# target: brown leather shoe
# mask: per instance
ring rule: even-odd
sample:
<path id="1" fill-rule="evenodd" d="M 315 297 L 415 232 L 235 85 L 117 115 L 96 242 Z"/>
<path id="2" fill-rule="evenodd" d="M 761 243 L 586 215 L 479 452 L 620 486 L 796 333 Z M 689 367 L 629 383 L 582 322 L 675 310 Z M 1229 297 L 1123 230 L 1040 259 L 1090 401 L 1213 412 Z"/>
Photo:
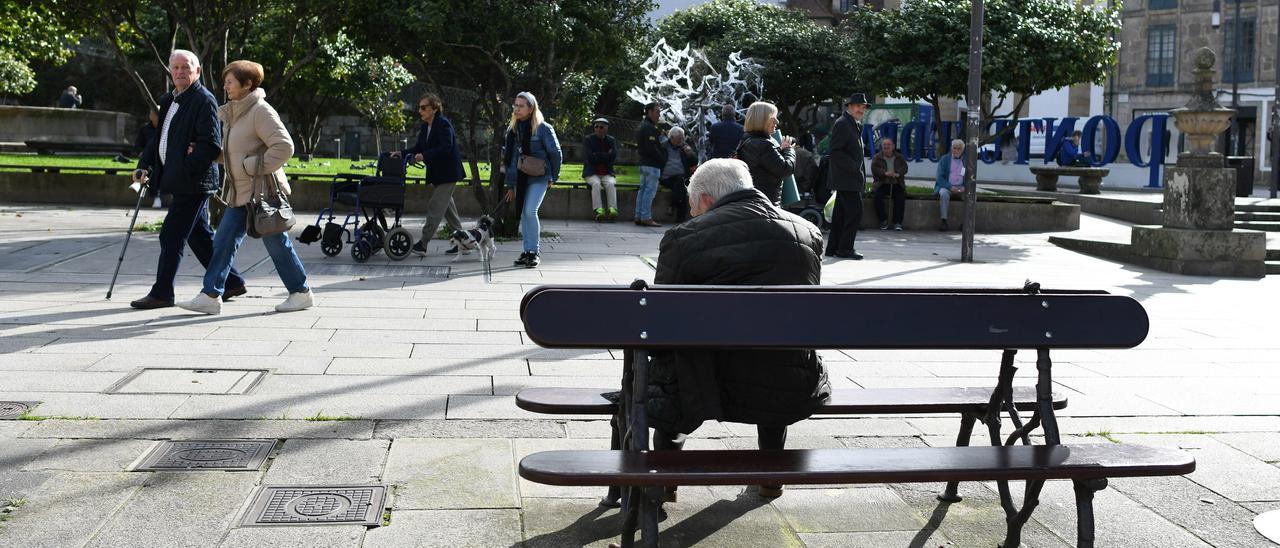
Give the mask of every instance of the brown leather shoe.
<path id="1" fill-rule="evenodd" d="M 175 306 L 173 300 L 163 300 L 149 296 L 131 302 L 130 306 L 136 309 L 155 309 Z"/>
<path id="2" fill-rule="evenodd" d="M 247 293 L 247 288 L 243 286 L 233 289 L 226 289 L 221 297 L 222 302 L 227 302 L 236 297 L 244 295 Z"/>
<path id="3" fill-rule="evenodd" d="M 649 227 L 661 227 L 662 225 L 650 219 L 643 220 L 637 221 L 638 225 Z"/>

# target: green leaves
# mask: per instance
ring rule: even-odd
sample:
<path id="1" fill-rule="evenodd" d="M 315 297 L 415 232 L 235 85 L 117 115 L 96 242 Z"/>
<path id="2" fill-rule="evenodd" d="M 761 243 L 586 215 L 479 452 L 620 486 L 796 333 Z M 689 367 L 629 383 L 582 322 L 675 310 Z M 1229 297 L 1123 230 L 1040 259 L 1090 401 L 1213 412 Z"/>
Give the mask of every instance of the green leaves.
<path id="1" fill-rule="evenodd" d="M 29 65 L 34 61 L 48 61 L 60 64 L 70 59 L 73 53 L 70 48 L 80 40 L 80 33 L 61 24 L 56 17 L 59 2 L 31 2 L 16 0 L 0 0 L 0 13 L 4 14 L 0 19 L 0 95 L 19 95 L 28 93 L 36 87 L 35 75 Z"/>

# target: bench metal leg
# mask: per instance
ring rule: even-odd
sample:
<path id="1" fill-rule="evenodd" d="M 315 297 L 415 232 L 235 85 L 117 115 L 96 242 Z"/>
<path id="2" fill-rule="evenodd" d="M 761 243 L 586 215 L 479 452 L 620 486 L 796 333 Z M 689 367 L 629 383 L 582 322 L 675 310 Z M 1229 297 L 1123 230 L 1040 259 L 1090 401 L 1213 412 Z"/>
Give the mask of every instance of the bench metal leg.
<path id="1" fill-rule="evenodd" d="M 1038 498 L 1044 484 L 1044 480 L 1027 481 L 1022 509 L 1007 517 L 1007 532 L 1005 541 L 1001 544 L 1001 548 L 1016 548 L 1020 546 L 1022 529 L 1039 503 Z"/>
<path id="2" fill-rule="evenodd" d="M 1107 487 L 1109 481 L 1105 478 L 1087 480 L 1073 480 L 1077 509 L 1077 548 L 1093 548 L 1095 539 L 1093 503 L 1094 493 Z"/>
<path id="3" fill-rule="evenodd" d="M 623 449 L 622 434 L 619 424 L 621 418 L 617 413 L 610 418 L 611 436 L 610 450 L 619 450 Z M 600 506 L 608 508 L 618 508 L 622 506 L 620 501 L 622 494 L 620 486 L 610 486 L 606 494 L 599 503 Z"/>
<path id="4" fill-rule="evenodd" d="M 971 413 L 963 413 L 961 419 L 961 423 L 956 443 L 956 447 L 965 447 L 969 446 L 973 428 L 979 417 L 975 414 Z M 958 495 L 958 481 L 952 481 L 947 483 L 944 493 L 938 496 L 938 500 L 945 502 L 952 503 L 960 502 L 963 498 Z"/>
<path id="5" fill-rule="evenodd" d="M 1007 349 L 1002 352 L 1001 365 L 997 384 L 985 409 L 985 414 L 982 420 L 987 425 L 991 446 L 1004 446 L 1001 435 L 1002 420 L 1000 414 L 1004 402 L 1012 398 L 1012 381 L 1018 369 L 1013 365 L 1017 350 L 1013 349 Z M 1012 499 L 1007 481 L 996 481 L 1002 507 L 1008 515 L 1013 515 L 1017 511 Z"/>

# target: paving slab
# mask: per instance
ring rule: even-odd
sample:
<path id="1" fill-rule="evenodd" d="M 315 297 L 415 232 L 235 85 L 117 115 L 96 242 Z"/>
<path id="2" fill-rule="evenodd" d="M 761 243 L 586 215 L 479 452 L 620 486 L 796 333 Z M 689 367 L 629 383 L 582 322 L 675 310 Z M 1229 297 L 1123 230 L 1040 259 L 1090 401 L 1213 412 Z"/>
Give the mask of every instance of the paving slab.
<path id="1" fill-rule="evenodd" d="M 376 358 L 334 358 L 326 373 L 330 375 L 481 375 L 527 376 L 529 372 L 527 361 L 523 359 L 501 359 L 481 357 L 441 357 L 421 356 L 410 359 Z"/>
<path id="2" fill-rule="evenodd" d="M 366 533 L 364 548 L 402 548 L 406 547 L 425 548 L 431 547 L 450 548 L 461 546 L 520 546 L 523 539 L 520 512 L 514 509 L 481 509 L 477 510 L 397 510 L 392 513 L 390 525 L 373 529 Z"/>
<path id="3" fill-rule="evenodd" d="M 1214 434 L 1213 438 L 1245 453 L 1259 460 L 1270 463 L 1280 462 L 1280 433 L 1274 432 L 1262 432 L 1247 434 Z"/>
<path id="4" fill-rule="evenodd" d="M 22 434 L 27 438 L 152 439 L 169 440 L 212 439 L 370 439 L 374 429 L 373 421 L 363 420 L 323 421 L 288 420 L 63 420 L 50 419 L 34 423 L 34 427 Z"/>
<path id="5" fill-rule="evenodd" d="M 366 533 L 366 528 L 362 526 L 330 526 L 320 527 L 251 527 L 232 529 L 217 547 L 222 548 L 254 548 L 269 546 L 275 548 L 359 548 Z"/>
<path id="6" fill-rule="evenodd" d="M 798 533 L 900 531 L 916 531 L 924 527 L 924 520 L 892 490 L 886 487 L 863 487 L 859 488 L 823 489 L 787 489 L 782 496 L 771 503 L 784 517 L 789 525 Z"/>
<path id="7" fill-rule="evenodd" d="M 98 532 L 87 546 L 94 548 L 106 548 L 124 546 L 168 546 L 197 548 L 217 545 L 239 513 L 244 500 L 249 497 L 258 478 L 256 474 L 240 474 L 225 472 L 201 473 L 153 473 L 122 509 Z"/>
<path id="8" fill-rule="evenodd" d="M 935 530 L 923 530 L 915 532 L 902 531 L 865 532 L 855 533 L 802 533 L 798 536 L 807 548 L 880 548 L 894 546 L 902 546 L 943 547 L 953 545 L 945 536 Z"/>
<path id="9" fill-rule="evenodd" d="M 1116 436 L 1122 442 L 1153 446 L 1174 447 L 1187 451 L 1197 460 L 1197 469 L 1185 477 L 1235 502 L 1280 501 L 1280 468 L 1272 466 L 1209 436 L 1188 434 L 1164 435 L 1127 434 Z"/>
<path id="10" fill-rule="evenodd" d="M 95 353 L 85 354 L 58 354 L 12 353 L 0 353 L 0 371 L 83 371 L 104 358 L 106 354 Z"/>
<path id="11" fill-rule="evenodd" d="M 155 444 L 145 440 L 89 440 L 63 439 L 46 448 L 38 457 L 29 460 L 22 470 L 27 471 L 119 472 L 126 470 L 130 464 Z"/>
<path id="12" fill-rule="evenodd" d="M 1139 504 L 1157 511 L 1161 517 L 1186 530 L 1200 539 L 1216 547 L 1249 547 L 1265 545 L 1265 540 L 1253 528 L 1251 522 L 1255 514 L 1247 508 L 1235 503 L 1184 477 L 1151 477 L 1147 478 L 1115 478 L 1110 480 L 1108 488 L 1122 494 Z"/>
<path id="13" fill-rule="evenodd" d="M 544 420 L 454 420 L 386 420 L 378 421 L 374 437 L 381 439 L 420 438 L 566 438 L 566 426 L 562 421 Z"/>
<path id="14" fill-rule="evenodd" d="M 0 472 L 10 472 L 20 470 L 55 444 L 57 440 L 23 439 L 6 439 L 0 442 Z"/>
<path id="15" fill-rule="evenodd" d="M 313 439 L 309 440 L 287 440 L 278 450 L 263 480 L 262 484 L 283 485 L 321 485 L 366 484 L 378 483 L 390 445 L 389 440 L 366 440 Z"/>
<path id="16" fill-rule="evenodd" d="M 447 375 L 425 376 L 378 376 L 370 374 L 357 378 L 335 375 L 273 375 L 265 378 L 255 391 L 256 395 L 278 394 L 343 395 L 362 394 L 373 396 L 386 395 L 428 395 L 473 394 L 488 395 L 492 393 L 492 379 L 486 376 L 461 376 Z"/>
<path id="17" fill-rule="evenodd" d="M 105 419 L 115 418 L 122 419 L 154 419 L 167 418 L 191 396 L 184 395 L 151 395 L 39 392 L 0 392 L 0 400 L 19 401 L 42 401 L 33 413 L 43 417 Z"/>
<path id="18" fill-rule="evenodd" d="M 1113 490 L 1104 490 L 1097 493 L 1094 498 L 1096 541 L 1098 545 L 1107 546 L 1127 545 L 1139 538 L 1143 544 L 1166 547 L 1190 547 L 1203 548 L 1211 545 L 1144 506 Z M 1065 539 L 1074 540 L 1076 529 L 1074 492 L 1070 481 L 1051 481 L 1046 483 L 1041 495 L 1041 505 L 1032 517 Z M 1020 482 L 1010 482 L 1017 493 L 1021 488 Z"/>
<path id="19" fill-rule="evenodd" d="M 146 474 L 120 473 L 59 473 L 50 478 L 27 497 L 27 503 L 15 512 L 0 528 L 0 545 L 30 548 L 57 548 L 86 545 L 94 534 L 134 495 L 146 478 Z"/>
<path id="20" fill-rule="evenodd" d="M 375 398 L 360 394 L 326 395 L 314 396 L 306 394 L 258 394 L 244 396 L 194 395 L 171 414 L 170 418 L 201 419 L 215 418 L 230 419 L 307 419 L 315 417 L 333 417 L 347 420 L 364 419 L 442 419 L 445 415 L 446 400 L 444 396 L 381 395 Z"/>
<path id="21" fill-rule="evenodd" d="M 46 481 L 54 476 L 56 472 L 21 472 L 13 471 L 17 467 L 5 467 L 0 469 L 0 501 L 5 501 L 17 499 L 27 499 L 33 496 L 43 485 Z M 3 521 L 0 521 L 0 530 L 4 527 Z"/>
<path id="22" fill-rule="evenodd" d="M 402 438 L 394 440 L 386 466 L 384 480 L 393 486 L 395 510 L 471 509 L 492 508 L 519 508 L 512 442 L 504 439 L 422 439 Z"/>
<path id="23" fill-rule="evenodd" d="M 308 357 L 255 356 L 250 361 L 242 357 L 234 356 L 202 355 L 199 363 L 201 367 L 215 369 L 268 369 L 280 374 L 300 375 L 305 374 L 322 375 L 334 359 L 326 356 Z M 178 354 L 143 355 L 139 354 L 112 354 L 95 363 L 87 369 L 91 371 L 131 371 L 137 368 L 156 367 L 177 367 L 189 363 L 191 356 Z"/>

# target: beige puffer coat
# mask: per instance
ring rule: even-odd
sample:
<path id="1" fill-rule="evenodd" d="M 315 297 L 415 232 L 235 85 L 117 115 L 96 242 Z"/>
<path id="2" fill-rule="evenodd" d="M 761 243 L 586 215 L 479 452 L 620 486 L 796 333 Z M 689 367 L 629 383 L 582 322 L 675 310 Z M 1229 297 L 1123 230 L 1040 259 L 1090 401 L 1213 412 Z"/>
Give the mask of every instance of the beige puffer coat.
<path id="1" fill-rule="evenodd" d="M 293 141 L 275 109 L 265 101 L 265 92 L 258 87 L 241 99 L 231 101 L 219 107 L 218 114 L 223 130 L 223 151 L 218 161 L 226 167 L 229 180 L 227 202 L 232 207 L 240 207 L 247 203 L 253 191 L 253 174 L 258 173 L 258 155 L 262 154 L 266 172 L 272 172 L 286 196 L 291 192 L 283 170 L 284 165 L 294 152 Z"/>

